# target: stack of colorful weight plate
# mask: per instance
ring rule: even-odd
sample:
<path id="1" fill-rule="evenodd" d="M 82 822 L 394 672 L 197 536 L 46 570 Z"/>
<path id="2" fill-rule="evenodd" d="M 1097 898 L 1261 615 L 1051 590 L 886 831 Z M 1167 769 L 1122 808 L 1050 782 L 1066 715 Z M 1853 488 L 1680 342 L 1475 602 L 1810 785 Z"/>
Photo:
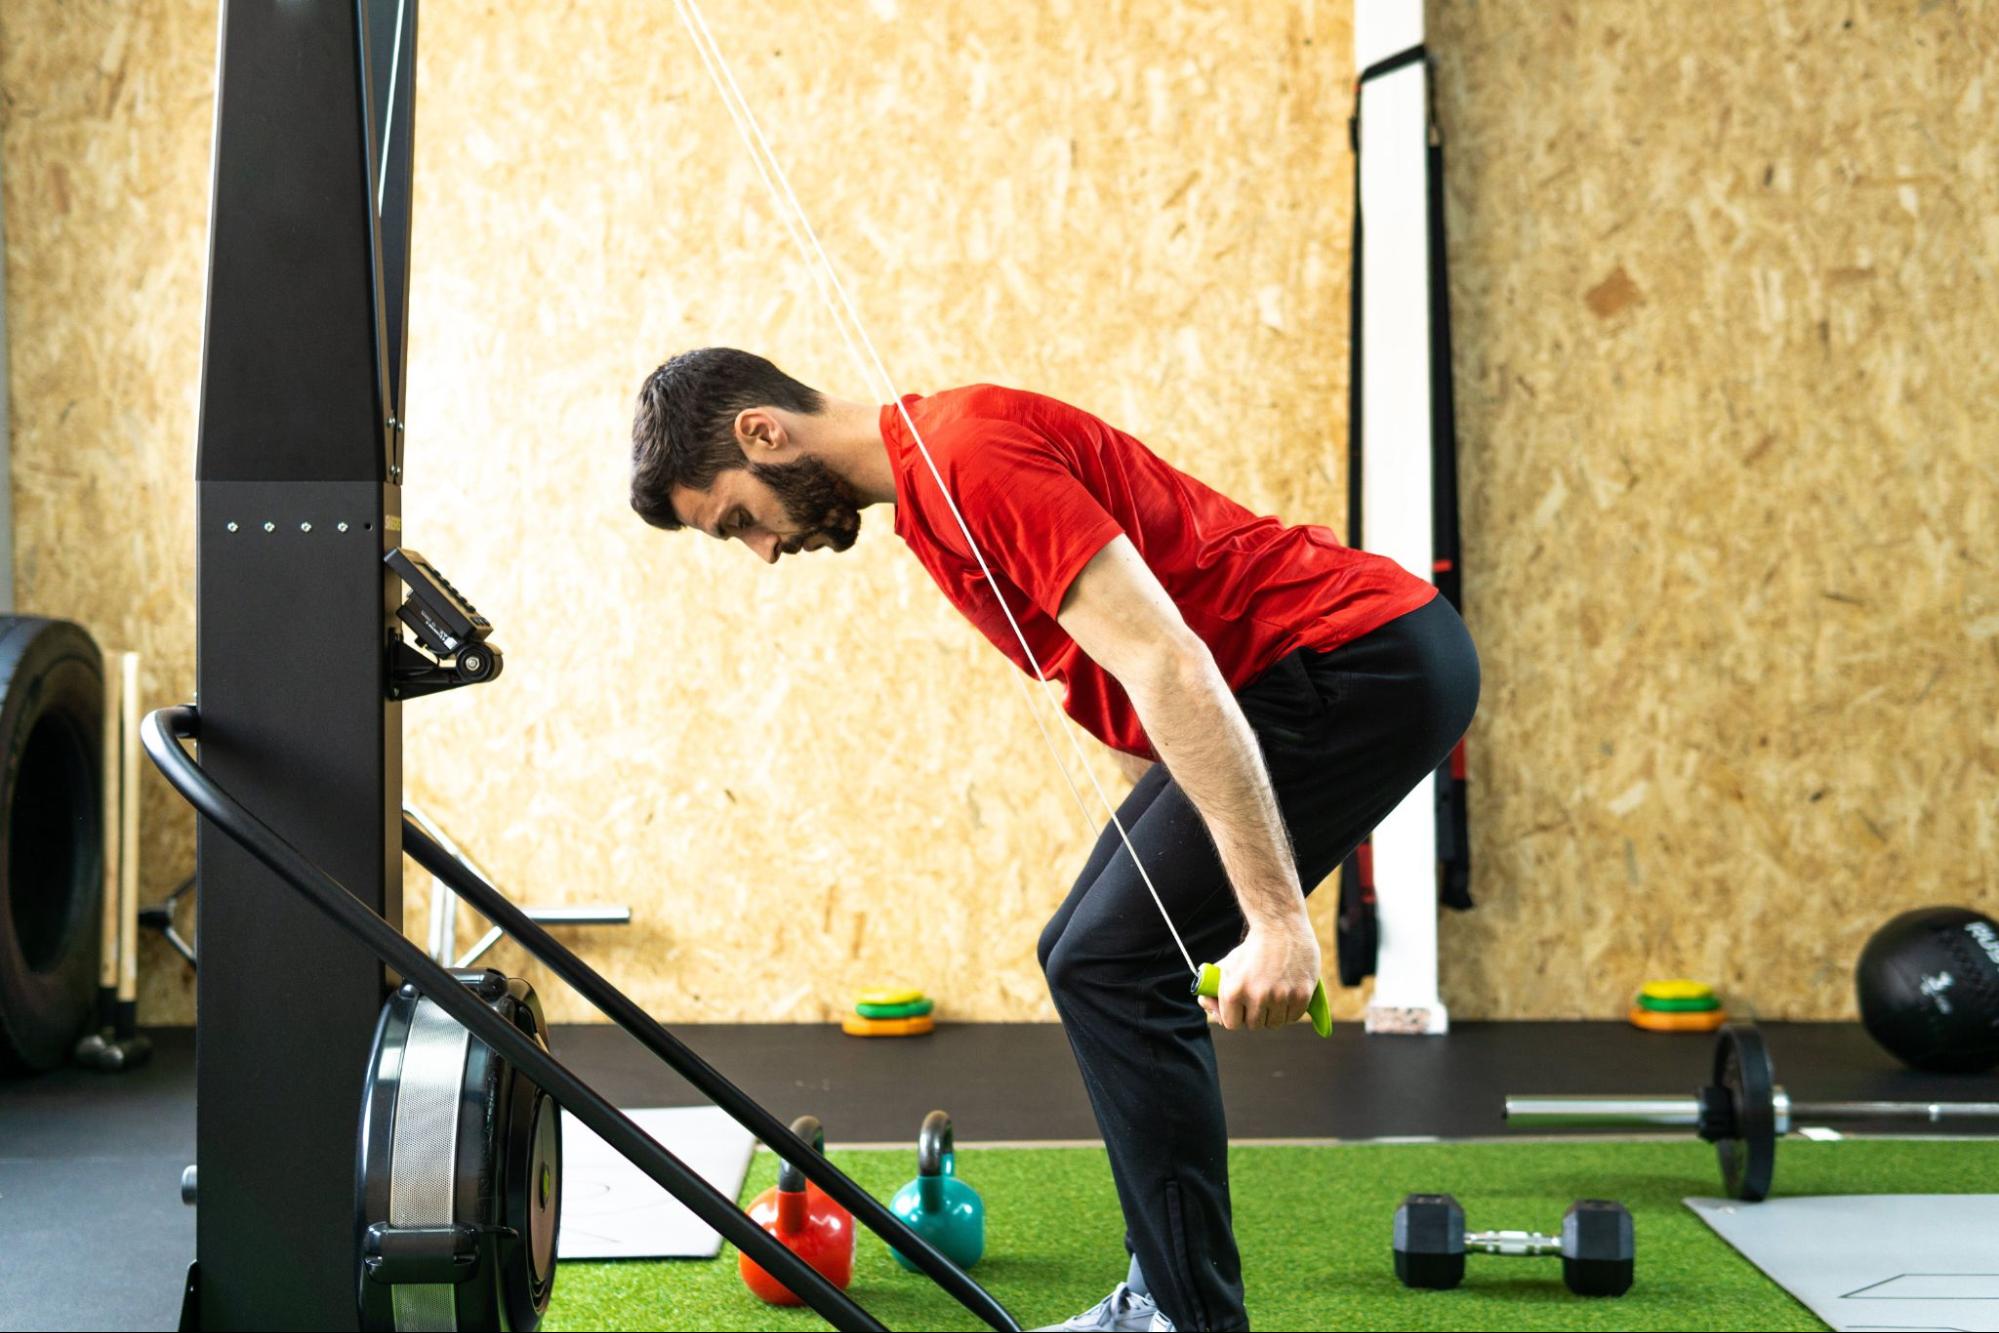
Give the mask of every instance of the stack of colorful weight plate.
<path id="1" fill-rule="evenodd" d="M 868 1037 L 910 1036 L 930 1033 L 934 1029 L 933 1001 L 919 989 L 903 987 L 876 987 L 863 990 L 855 1006 L 855 1012 L 842 1018 L 842 1030 L 849 1035 Z"/>
<path id="2" fill-rule="evenodd" d="M 1648 981 L 1636 995 L 1628 1016 L 1631 1023 L 1646 1030 L 1707 1032 L 1719 1028 L 1727 1019 L 1716 992 L 1706 984 L 1686 979 Z"/>

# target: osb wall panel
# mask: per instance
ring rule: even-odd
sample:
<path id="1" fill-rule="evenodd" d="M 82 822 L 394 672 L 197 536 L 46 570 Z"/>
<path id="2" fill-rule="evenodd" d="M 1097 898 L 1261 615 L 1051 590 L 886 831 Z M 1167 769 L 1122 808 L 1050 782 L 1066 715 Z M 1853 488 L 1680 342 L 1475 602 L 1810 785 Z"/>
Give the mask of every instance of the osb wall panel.
<path id="1" fill-rule="evenodd" d="M 1872 925 L 1906 906 L 1953 900 L 1999 909 L 1999 546 L 1995 526 L 1999 204 L 1992 126 L 1999 76 L 1999 11 L 1931 0 L 1926 4 L 1582 5 L 1519 7 L 1444 3 L 1431 8 L 1449 160 L 1449 226 L 1468 554 L 1466 592 L 1487 671 L 1474 763 L 1479 910 L 1446 922 L 1445 990 L 1459 1015 L 1602 1015 L 1644 975 L 1712 977 L 1766 1017 L 1825 1018 L 1852 1013 L 1851 965 Z"/>
<path id="2" fill-rule="evenodd" d="M 629 404 L 640 378 L 668 353 L 713 342 L 754 348 L 829 392 L 864 399 L 869 385 L 848 356 L 671 8 L 603 5 L 507 11 L 433 5 L 422 32 L 406 514 L 412 538 L 497 618 L 510 658 L 499 686 L 412 705 L 406 712 L 411 788 L 524 899 L 631 902 L 635 927 L 588 937 L 588 952 L 653 1010 L 674 1019 L 830 1019 L 869 981 L 905 977 L 935 992 L 951 1018 L 1052 1019 L 1033 945 L 1093 837 L 1048 758 L 1010 668 L 947 606 L 876 510 L 854 551 L 764 567 L 744 548 L 646 530 L 626 509 Z M 1021 5 L 710 5 L 710 24 L 901 388 L 922 391 L 981 379 L 1035 387 L 1096 408 L 1252 503 L 1326 521 L 1340 518 L 1346 160 L 1340 145 L 1350 72 L 1349 8 L 1241 3 Z"/>
<path id="3" fill-rule="evenodd" d="M 1479 911 L 1446 922 L 1446 994 L 1460 1017 L 1603 1014 L 1639 975 L 1688 970 L 1729 984 L 1771 1016 L 1849 1013 L 1848 966 L 1868 923 L 1910 902 L 1994 899 L 1994 462 L 1975 432 L 1993 394 L 1992 17 L 1936 4 L 1875 12 L 1802 4 L 1652 12 L 1640 6 L 1433 9 L 1447 134 L 1470 611 L 1488 675 L 1473 745 Z M 432 4 L 422 34 L 407 513 L 411 537 L 498 620 L 510 667 L 501 683 L 409 706 L 409 788 L 522 900 L 631 903 L 635 927 L 574 939 L 668 1020 L 829 1018 L 862 981 L 903 976 L 931 988 L 956 1018 L 1048 1018 L 1031 947 L 1086 838 L 1001 661 L 946 608 L 875 512 L 856 551 L 763 569 L 742 551 L 644 530 L 624 509 L 626 407 L 640 375 L 672 350 L 719 341 L 755 348 L 838 394 L 865 393 L 669 9 Z M 1252 505 L 1335 524 L 1343 512 L 1348 8 L 1250 4 L 861 7 L 748 4 L 709 17 L 904 389 L 988 379 L 1045 389 L 1101 411 Z M 63 6 L 20 0 L 1 19 L 19 601 L 148 652 L 148 704 L 184 697 L 192 682 L 191 460 L 215 16 L 208 5 Z M 190 821 L 149 777 L 146 891 L 162 892 L 191 859 Z M 146 1017 L 169 1022 L 192 1012 L 178 968 L 147 954 Z M 532 968 L 558 1018 L 584 1015 Z M 420 929 L 427 887 L 411 872 L 410 923 Z"/>
<path id="4" fill-rule="evenodd" d="M 213 4 L 57 3 L 11 0 L 0 11 L 0 146 L 4 151 L 16 604 L 21 613 L 66 617 L 84 624 L 104 648 L 143 653 L 142 691 L 148 708 L 187 698 L 193 688 L 193 428 L 197 406 L 215 34 Z M 194 818 L 147 766 L 143 776 L 141 896 L 156 900 L 192 870 Z M 142 1012 L 149 1021 L 185 1021 L 192 1014 L 192 975 L 150 934 L 141 956 Z"/>

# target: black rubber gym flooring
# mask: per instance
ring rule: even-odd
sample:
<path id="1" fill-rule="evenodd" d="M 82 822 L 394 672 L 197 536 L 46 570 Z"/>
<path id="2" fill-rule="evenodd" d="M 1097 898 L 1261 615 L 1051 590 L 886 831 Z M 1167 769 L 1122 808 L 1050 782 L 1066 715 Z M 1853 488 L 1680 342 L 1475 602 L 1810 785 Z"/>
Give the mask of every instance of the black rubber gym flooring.
<path id="1" fill-rule="evenodd" d="M 192 1031 L 157 1030 L 152 1064 L 125 1076 L 66 1071 L 0 1086 L 0 1329 L 144 1329 L 172 1327 L 193 1242 L 193 1214 L 178 1202 L 178 1180 L 194 1139 Z M 1488 1137 L 1504 1133 L 1498 1109 L 1506 1092 L 1682 1093 L 1706 1080 L 1712 1038 L 1645 1034 L 1617 1023 L 1468 1023 L 1441 1038 L 1369 1038 L 1349 1024 L 1322 1042 L 1302 1026 L 1281 1034 L 1217 1034 L 1233 1136 L 1240 1138 Z M 858 1041 L 826 1026 L 728 1025 L 677 1028 L 675 1034 L 784 1119 L 812 1111 L 841 1144 L 907 1142 L 932 1106 L 951 1111 L 962 1142 L 1089 1140 L 1097 1134 L 1061 1030 L 1053 1025 L 944 1025 L 926 1039 Z M 1765 1024 L 1779 1077 L 1795 1097 L 1826 1099 L 1970 1098 L 1991 1081 L 1919 1076 L 1900 1069 L 1853 1024 Z M 614 1028 L 558 1027 L 555 1051 L 621 1106 L 700 1105 L 699 1095 Z"/>

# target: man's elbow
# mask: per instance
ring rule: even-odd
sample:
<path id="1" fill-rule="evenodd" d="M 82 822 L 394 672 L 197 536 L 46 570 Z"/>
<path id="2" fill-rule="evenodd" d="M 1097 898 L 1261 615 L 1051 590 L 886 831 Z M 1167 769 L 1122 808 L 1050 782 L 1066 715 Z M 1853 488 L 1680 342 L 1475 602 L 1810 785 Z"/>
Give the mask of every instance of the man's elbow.
<path id="1" fill-rule="evenodd" d="M 1220 677 L 1210 650 L 1199 637 L 1189 631 L 1162 639 L 1137 656 L 1129 669 L 1130 679 L 1119 678 L 1134 700 L 1167 697 L 1183 698 L 1209 690 Z"/>

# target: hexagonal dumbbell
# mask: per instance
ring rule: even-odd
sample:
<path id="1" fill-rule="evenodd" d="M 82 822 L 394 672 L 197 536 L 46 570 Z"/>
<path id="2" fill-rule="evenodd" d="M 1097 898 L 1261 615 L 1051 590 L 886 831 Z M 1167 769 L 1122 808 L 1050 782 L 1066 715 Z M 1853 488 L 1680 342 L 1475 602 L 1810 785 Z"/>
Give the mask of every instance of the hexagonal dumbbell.
<path id="1" fill-rule="evenodd" d="M 1632 1286 L 1635 1263 L 1635 1235 L 1630 1213 L 1621 1205 L 1609 1200 L 1579 1199 L 1564 1215 L 1559 1237 L 1524 1231 L 1466 1232 L 1464 1213 L 1453 1196 L 1446 1194 L 1409 1194 L 1398 1208 L 1394 1220 L 1394 1248 L 1396 1273 L 1406 1287 L 1449 1289 L 1462 1282 L 1467 1253 L 1519 1256 L 1560 1255 L 1565 1283 L 1576 1295 L 1620 1296 Z"/>

